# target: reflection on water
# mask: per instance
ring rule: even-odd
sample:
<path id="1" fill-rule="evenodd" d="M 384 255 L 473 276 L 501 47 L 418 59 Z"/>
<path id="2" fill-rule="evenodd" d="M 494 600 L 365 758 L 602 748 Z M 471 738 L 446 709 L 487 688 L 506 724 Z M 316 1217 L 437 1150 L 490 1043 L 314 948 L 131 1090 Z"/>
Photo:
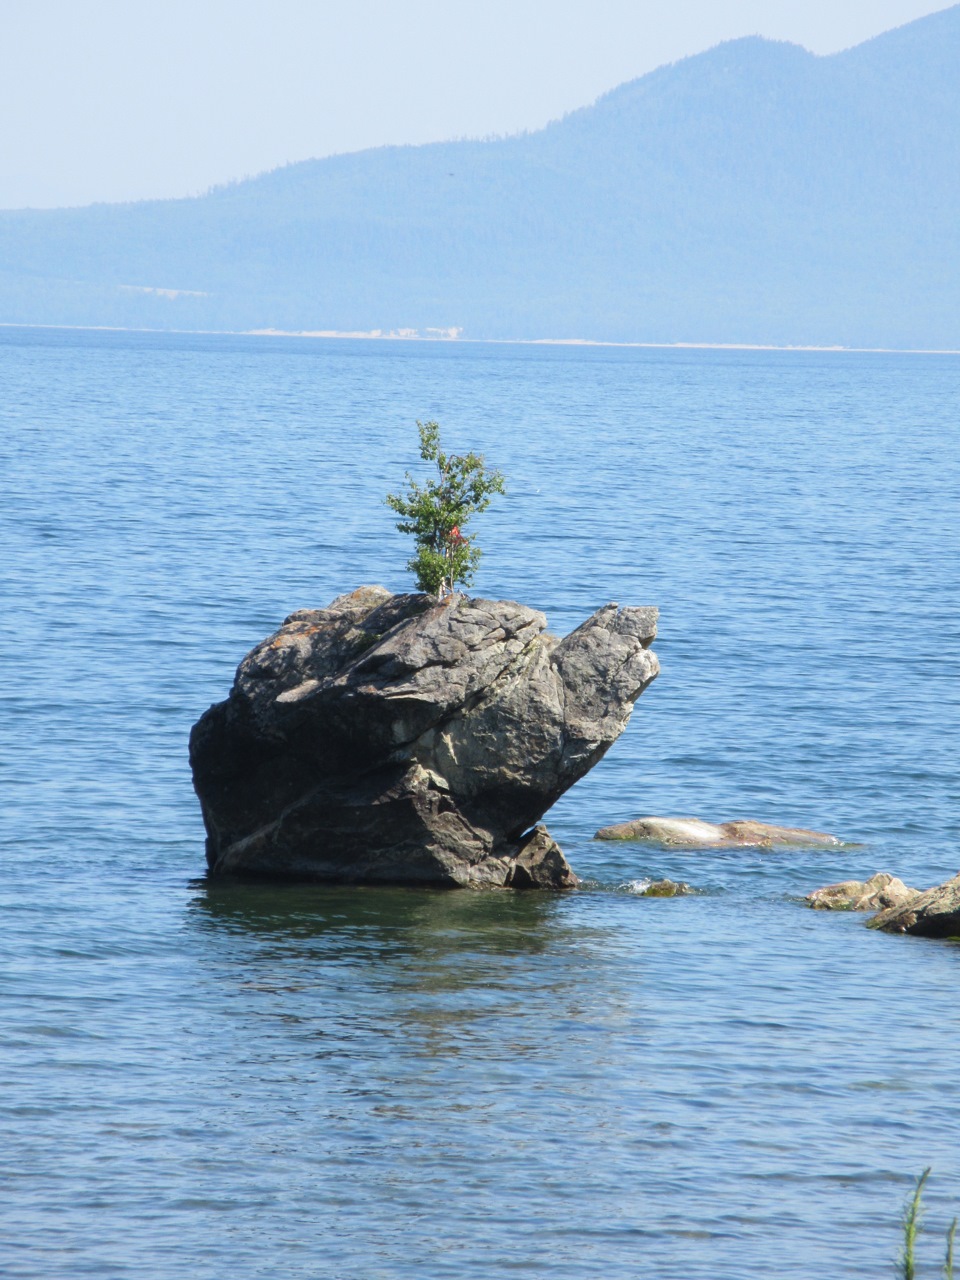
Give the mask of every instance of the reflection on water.
<path id="1" fill-rule="evenodd" d="M 200 919 L 218 928 L 244 934 L 273 935 L 280 946 L 285 939 L 307 947 L 315 939 L 317 954 L 327 951 L 332 942 L 334 949 L 381 947 L 386 951 L 404 950 L 433 953 L 456 952 L 467 937 L 495 954 L 539 953 L 548 945 L 552 924 L 555 932 L 560 899 L 553 894 L 439 890 L 402 887 L 228 883 L 217 881 L 204 882 L 191 906 Z"/>
<path id="2" fill-rule="evenodd" d="M 478 1050 L 477 1024 L 492 1017 L 535 1023 L 542 1012 L 574 1021 L 582 1014 L 586 987 L 596 1015 L 607 1000 L 616 1002 L 615 983 L 604 983 L 602 972 L 612 952 L 612 930 L 598 922 L 579 921 L 575 933 L 558 895 L 363 886 L 309 886 L 230 884 L 205 882 L 189 907 L 194 926 L 220 935 L 223 945 L 205 954 L 222 980 L 231 980 L 236 991 L 273 996 L 276 1015 L 305 1021 L 323 1019 L 323 1035 L 329 1040 L 333 1027 L 354 1043 L 359 1019 L 374 1018 L 380 1035 L 404 1040 L 408 1052 L 432 1055 Z M 536 1045 L 514 1025 L 513 1053 L 530 1052 Z M 496 1036 L 488 1049 L 496 1055 L 502 1042 Z"/>

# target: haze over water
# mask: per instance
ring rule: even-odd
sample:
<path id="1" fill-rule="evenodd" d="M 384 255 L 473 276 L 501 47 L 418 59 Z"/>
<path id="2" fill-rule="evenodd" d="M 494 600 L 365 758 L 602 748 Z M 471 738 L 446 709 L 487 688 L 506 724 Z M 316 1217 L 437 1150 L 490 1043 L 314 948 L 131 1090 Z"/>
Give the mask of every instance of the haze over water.
<path id="1" fill-rule="evenodd" d="M 900 1205 L 919 1170 L 934 1165 L 920 1255 L 932 1275 L 960 1197 L 957 945 L 872 934 L 856 915 L 807 912 L 796 900 L 820 884 L 886 869 L 923 888 L 957 872 L 960 476 L 957 357 L 350 342 L 0 329 L 1 747 L 5 1017 L 1 1044 L 2 1272 L 9 1277 L 422 1279 L 525 1275 L 562 1280 L 768 1280 L 891 1275 Z M 608 601 L 661 606 L 660 677 L 641 699 L 625 737 L 546 819 L 586 885 L 573 895 L 206 885 L 202 826 L 185 759 L 189 725 L 228 690 L 237 661 L 288 614 L 369 582 L 407 590 L 406 546 L 381 498 L 417 467 L 415 419 L 434 416 L 451 446 L 480 449 L 507 474 L 508 492 L 476 524 L 485 559 L 473 593 L 537 605 L 563 633 Z M 827 852 L 681 852 L 592 842 L 597 826 L 649 813 L 779 821 L 834 831 L 862 846 Z M 667 874 L 703 891 L 690 899 L 642 900 L 636 884 Z"/>

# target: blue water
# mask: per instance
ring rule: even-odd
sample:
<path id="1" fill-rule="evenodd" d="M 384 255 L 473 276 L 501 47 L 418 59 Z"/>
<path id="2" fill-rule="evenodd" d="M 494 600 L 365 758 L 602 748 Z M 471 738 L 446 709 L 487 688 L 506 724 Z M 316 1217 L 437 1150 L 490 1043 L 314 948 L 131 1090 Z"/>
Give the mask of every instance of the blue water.
<path id="1" fill-rule="evenodd" d="M 923 887 L 958 871 L 960 361 L 952 357 L 415 344 L 0 329 L 0 743 L 4 1012 L 0 1050 L 0 1273 L 15 1278 L 486 1280 L 512 1275 L 559 1280 L 804 1280 L 892 1276 L 900 1207 L 916 1174 L 933 1164 L 921 1265 L 937 1275 L 946 1223 L 960 1207 L 960 946 L 870 933 L 859 916 L 807 912 L 795 899 L 820 884 L 885 869 Z M 611 754 L 552 811 L 548 824 L 586 885 L 568 896 L 343 888 L 220 887 L 203 882 L 203 831 L 185 757 L 190 724 L 228 689 L 237 660 L 288 613 L 371 581 L 406 590 L 408 550 L 381 499 L 417 461 L 414 419 L 438 417 L 451 444 L 480 449 L 507 474 L 509 491 L 476 525 L 486 556 L 474 592 L 535 604 L 564 632 L 608 600 L 661 606 L 660 675 Z M 754 818 L 830 829 L 863 846 L 828 852 L 680 852 L 591 841 L 597 826 L 651 813 Z M 643 900 L 630 885 L 661 874 L 686 879 L 703 892 L 676 900 Z"/>

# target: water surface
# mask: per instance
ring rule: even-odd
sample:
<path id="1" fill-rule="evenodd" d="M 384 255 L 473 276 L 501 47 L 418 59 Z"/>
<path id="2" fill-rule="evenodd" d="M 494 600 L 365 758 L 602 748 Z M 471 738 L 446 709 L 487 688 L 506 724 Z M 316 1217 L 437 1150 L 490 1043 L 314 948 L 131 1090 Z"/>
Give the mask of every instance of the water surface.
<path id="1" fill-rule="evenodd" d="M 0 661 L 4 947 L 2 1272 L 15 1278 L 499 1278 L 729 1280 L 891 1275 L 899 1209 L 915 1174 L 933 1164 L 923 1258 L 934 1275 L 947 1222 L 960 1203 L 960 1112 L 956 1099 L 960 947 L 869 933 L 858 916 L 809 913 L 795 899 L 823 883 L 885 869 L 925 886 L 957 872 L 959 624 L 957 603 L 960 361 L 950 357 L 381 343 L 0 329 Z M 587 884 L 566 897 L 386 889 L 210 886 L 203 881 L 203 832 L 185 758 L 190 723 L 227 690 L 237 661 L 287 614 L 370 581 L 405 590 L 407 548 L 381 499 L 417 461 L 415 418 L 439 418 L 452 445 L 483 449 L 510 489 L 476 526 L 486 555 L 474 592 L 540 606 L 563 632 L 609 600 L 661 606 L 660 675 L 609 757 L 553 809 L 548 825 Z M 830 851 L 680 851 L 593 842 L 596 827 L 647 813 L 756 818 L 835 830 L 862 847 Z M 644 900 L 630 886 L 668 874 L 703 891 L 690 899 Z"/>

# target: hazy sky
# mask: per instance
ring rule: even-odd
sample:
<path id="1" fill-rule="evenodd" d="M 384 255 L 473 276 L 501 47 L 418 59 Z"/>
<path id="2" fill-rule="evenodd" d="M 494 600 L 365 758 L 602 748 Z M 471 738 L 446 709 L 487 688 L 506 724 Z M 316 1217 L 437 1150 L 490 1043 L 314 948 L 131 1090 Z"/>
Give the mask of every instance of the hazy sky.
<path id="1" fill-rule="evenodd" d="M 629 79 L 729 38 L 749 34 L 792 40 L 818 53 L 830 53 L 949 5 L 915 0 L 270 0 L 0 0 L 0 207 L 38 207 L 183 195 L 292 161 L 389 143 L 409 143 L 534 129 Z"/>

